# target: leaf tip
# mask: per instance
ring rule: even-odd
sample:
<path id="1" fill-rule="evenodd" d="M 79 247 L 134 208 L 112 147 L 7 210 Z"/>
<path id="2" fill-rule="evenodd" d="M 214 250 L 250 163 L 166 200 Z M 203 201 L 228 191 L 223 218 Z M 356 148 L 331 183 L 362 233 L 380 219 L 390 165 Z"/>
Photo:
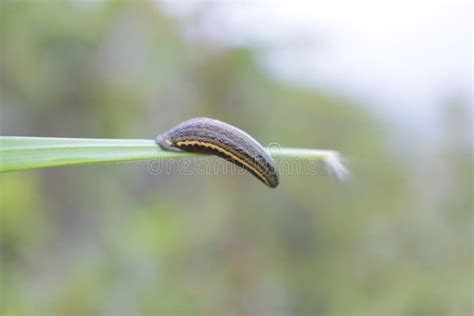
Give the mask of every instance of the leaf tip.
<path id="1" fill-rule="evenodd" d="M 326 167 L 329 174 L 334 175 L 341 181 L 343 182 L 349 179 L 351 175 L 351 174 L 349 170 L 346 166 L 346 161 L 339 152 L 335 151 L 332 151 L 328 156 L 326 160 Z"/>

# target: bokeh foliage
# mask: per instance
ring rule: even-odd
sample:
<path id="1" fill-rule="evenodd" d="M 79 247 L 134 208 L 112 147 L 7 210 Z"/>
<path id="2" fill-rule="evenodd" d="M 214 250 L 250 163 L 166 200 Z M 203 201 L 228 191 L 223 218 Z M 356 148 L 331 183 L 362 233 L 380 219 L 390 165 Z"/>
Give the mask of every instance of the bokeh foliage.
<path id="1" fill-rule="evenodd" d="M 153 1 L 112 1 L 108 2 L 58 1 L 29 2 L 1 1 L 0 25 L 1 135 L 112 138 L 150 138 L 192 116 L 210 116 L 241 127 L 266 144 L 275 141 L 285 146 L 335 149 L 347 154 L 353 174 L 351 181 L 342 184 L 327 176 L 283 175 L 280 188 L 271 191 L 249 176 L 180 176 L 175 168 L 171 174 L 150 175 L 146 163 L 113 164 L 1 174 L 1 306 L 6 315 L 245 314 L 364 314 L 465 314 L 472 310 L 472 137 L 460 137 L 469 133 L 471 122 L 465 122 L 464 107 L 452 105 L 439 124 L 443 135 L 434 156 L 420 165 L 407 161 L 391 146 L 389 132 L 375 115 L 341 97 L 276 80 L 259 66 L 252 48 L 230 48 L 198 38 L 187 37 L 179 22 L 165 15 Z"/>

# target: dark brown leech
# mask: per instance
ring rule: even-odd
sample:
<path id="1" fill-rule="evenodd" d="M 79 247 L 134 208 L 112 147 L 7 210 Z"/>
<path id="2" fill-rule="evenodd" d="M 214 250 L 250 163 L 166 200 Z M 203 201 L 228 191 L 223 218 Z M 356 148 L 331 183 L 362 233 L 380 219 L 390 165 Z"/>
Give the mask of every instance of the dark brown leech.
<path id="1" fill-rule="evenodd" d="M 206 118 L 196 118 L 184 122 L 178 125 L 174 128 L 158 136 L 156 140 L 157 144 L 165 150 L 197 152 L 213 154 L 229 161 L 248 171 L 268 186 L 274 188 L 278 186 L 279 182 L 279 177 L 275 162 L 272 158 L 260 144 L 248 134 L 233 126 L 217 120 Z"/>

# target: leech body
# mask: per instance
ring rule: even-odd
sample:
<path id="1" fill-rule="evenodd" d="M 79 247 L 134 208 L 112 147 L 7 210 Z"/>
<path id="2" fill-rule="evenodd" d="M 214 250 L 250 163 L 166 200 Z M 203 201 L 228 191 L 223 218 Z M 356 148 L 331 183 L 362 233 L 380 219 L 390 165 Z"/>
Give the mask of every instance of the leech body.
<path id="1" fill-rule="evenodd" d="M 245 132 L 233 126 L 217 120 L 206 118 L 194 118 L 181 123 L 172 129 L 160 135 L 156 139 L 156 143 L 164 150 L 193 152 L 214 154 L 231 162 L 245 169 L 251 173 L 257 178 L 271 188 L 277 187 L 279 183 L 279 176 L 274 160 L 258 142 Z"/>

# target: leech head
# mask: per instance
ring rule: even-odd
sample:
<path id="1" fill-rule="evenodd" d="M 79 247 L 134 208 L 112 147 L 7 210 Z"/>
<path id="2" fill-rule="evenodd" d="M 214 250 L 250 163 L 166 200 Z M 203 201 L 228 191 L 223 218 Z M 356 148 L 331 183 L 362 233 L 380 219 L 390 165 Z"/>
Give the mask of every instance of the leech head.
<path id="1" fill-rule="evenodd" d="M 155 141 L 157 145 L 159 145 L 162 149 L 170 151 L 178 152 L 182 152 L 183 150 L 174 145 L 174 144 L 170 138 L 165 133 L 157 136 Z"/>

